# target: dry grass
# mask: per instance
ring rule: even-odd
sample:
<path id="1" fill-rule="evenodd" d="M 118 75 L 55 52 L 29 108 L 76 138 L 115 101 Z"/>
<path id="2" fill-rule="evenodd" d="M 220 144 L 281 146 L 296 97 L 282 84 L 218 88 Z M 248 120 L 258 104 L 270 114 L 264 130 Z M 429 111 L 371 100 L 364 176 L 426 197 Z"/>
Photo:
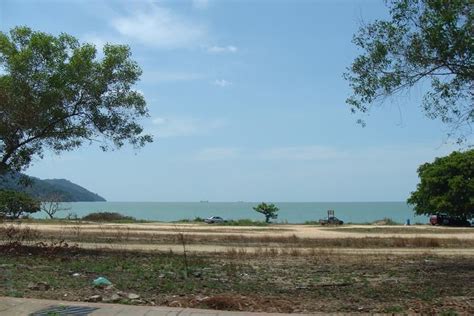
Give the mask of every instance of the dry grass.
<path id="1" fill-rule="evenodd" d="M 311 249 L 316 248 L 470 248 L 474 247 L 474 239 L 442 238 L 425 237 L 421 236 L 413 237 L 398 237 L 386 236 L 371 237 L 317 238 L 305 238 L 294 235 L 249 235 L 232 233 L 227 235 L 223 234 L 186 234 L 186 244 L 190 245 L 215 246 L 223 246 L 236 249 L 248 247 L 253 247 L 265 249 L 280 249 L 280 251 L 293 252 L 297 257 L 299 248 Z M 149 245 L 181 244 L 181 226 L 179 232 L 161 233 L 153 234 L 136 231 L 129 227 L 100 226 L 97 231 L 86 230 L 80 224 L 67 226 L 58 231 L 40 231 L 29 226 L 18 224 L 0 225 L 0 242 L 6 243 L 13 242 L 30 243 L 49 241 L 65 241 L 71 243 L 95 243 Z"/>
<path id="2" fill-rule="evenodd" d="M 31 244 L 41 239 L 43 235 L 39 231 L 28 226 L 23 226 L 16 224 L 9 224 L 0 226 L 0 244 L 12 244 L 16 243 L 25 244 Z"/>
<path id="3" fill-rule="evenodd" d="M 430 234 L 451 234 L 455 233 L 470 234 L 468 233 L 474 234 L 474 228 L 448 227 L 443 227 L 427 225 L 417 226 L 395 226 L 388 227 L 368 225 L 364 227 L 351 227 L 351 226 L 335 228 L 325 228 L 326 231 L 343 232 L 357 233 L 366 234 Z"/>

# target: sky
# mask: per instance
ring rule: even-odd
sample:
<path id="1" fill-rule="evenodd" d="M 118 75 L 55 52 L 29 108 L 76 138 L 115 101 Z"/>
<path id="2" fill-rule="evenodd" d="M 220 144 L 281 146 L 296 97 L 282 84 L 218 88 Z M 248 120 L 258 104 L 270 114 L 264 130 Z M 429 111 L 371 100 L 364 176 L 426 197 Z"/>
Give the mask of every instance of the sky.
<path id="1" fill-rule="evenodd" d="M 25 173 L 42 178 L 65 178 L 98 193 L 111 201 L 405 201 L 418 182 L 416 170 L 419 165 L 457 149 L 446 141 L 444 125 L 424 117 L 420 104 L 423 87 L 418 87 L 373 109 L 365 119 L 367 126 L 361 127 L 345 102 L 351 91 L 342 75 L 359 52 L 351 40 L 361 23 L 386 18 L 388 11 L 383 0 L 347 1 L 259 0 L 104 1 L 49 1 L 1 0 L 0 5 L 0 31 L 6 32 L 14 26 L 23 25 L 52 34 L 69 33 L 84 42 L 94 43 L 100 50 L 105 43 L 127 44 L 144 73 L 136 87 L 146 98 L 151 118 L 141 121 L 146 132 L 154 136 L 155 142 L 139 150 L 127 148 L 105 153 L 96 147 L 87 145 L 78 150 L 57 155 L 46 153 L 43 160 L 37 159 Z"/>

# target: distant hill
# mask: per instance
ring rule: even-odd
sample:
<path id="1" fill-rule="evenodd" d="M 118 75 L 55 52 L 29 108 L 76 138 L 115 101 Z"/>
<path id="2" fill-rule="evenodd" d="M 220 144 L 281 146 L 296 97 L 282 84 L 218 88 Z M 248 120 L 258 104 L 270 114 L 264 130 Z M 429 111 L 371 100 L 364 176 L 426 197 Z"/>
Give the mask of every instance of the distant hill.
<path id="1" fill-rule="evenodd" d="M 0 189 L 5 189 L 25 192 L 40 199 L 46 199 L 51 195 L 60 196 L 62 201 L 67 202 L 92 201 L 106 201 L 103 197 L 65 179 L 41 179 L 20 174 L 21 173 L 15 173 L 0 177 Z M 26 187 L 19 184 L 20 177 L 25 177 L 29 179 L 31 183 Z"/>

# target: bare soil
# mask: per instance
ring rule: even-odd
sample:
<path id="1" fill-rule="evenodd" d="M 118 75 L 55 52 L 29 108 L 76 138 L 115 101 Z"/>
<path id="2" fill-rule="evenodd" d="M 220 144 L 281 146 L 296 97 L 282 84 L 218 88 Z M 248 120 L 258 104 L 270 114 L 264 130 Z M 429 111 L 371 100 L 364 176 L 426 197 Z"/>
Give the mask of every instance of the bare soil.
<path id="1" fill-rule="evenodd" d="M 97 294 L 101 300 L 130 304 L 161 305 L 206 308 L 226 310 L 303 313 L 308 312 L 379 313 L 474 314 L 474 229 L 419 226 L 414 227 L 353 225 L 340 227 L 326 227 L 303 225 L 273 225 L 266 227 L 229 227 L 200 224 L 98 224 L 72 222 L 53 224 L 23 223 L 3 223 L 0 227 L 0 295 L 84 301 Z M 114 285 L 109 288 L 92 287 L 92 280 L 100 276 L 108 277 Z M 126 293 L 138 294 L 139 299 L 128 299 Z"/>
<path id="2" fill-rule="evenodd" d="M 189 255 L 186 260 L 181 254 L 165 252 L 148 253 L 87 250 L 67 247 L 43 248 L 10 247 L 2 246 L 0 252 L 0 295 L 84 301 L 96 294 L 105 301 L 117 293 L 133 293 L 139 295 L 139 299 L 127 299 L 123 294 L 118 301 L 125 304 L 158 305 L 205 308 L 224 310 L 306 313 L 310 312 L 375 313 L 474 314 L 474 259 L 460 256 L 413 255 L 399 256 L 391 254 L 346 254 L 323 252 L 305 256 L 291 254 L 275 255 L 270 252 L 257 254 L 237 252 Z M 114 285 L 109 288 L 92 287 L 92 280 L 100 276 L 107 277 Z M 40 283 L 41 289 L 32 286 Z"/>

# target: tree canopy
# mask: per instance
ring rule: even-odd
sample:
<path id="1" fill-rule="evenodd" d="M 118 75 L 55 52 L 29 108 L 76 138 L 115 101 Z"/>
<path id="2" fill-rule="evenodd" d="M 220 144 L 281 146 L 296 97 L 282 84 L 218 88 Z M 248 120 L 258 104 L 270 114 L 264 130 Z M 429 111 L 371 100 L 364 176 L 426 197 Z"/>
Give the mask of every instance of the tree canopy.
<path id="1" fill-rule="evenodd" d="M 0 217 L 8 217 L 14 219 L 16 219 L 23 215 L 37 212 L 41 210 L 41 204 L 39 201 L 24 193 L 20 192 L 4 190 L 0 190 Z"/>
<path id="2" fill-rule="evenodd" d="M 142 72 L 138 64 L 131 59 L 131 52 L 128 46 L 106 44 L 103 49 L 103 57 L 99 59 L 94 45 L 80 42 L 72 36 L 65 34 L 55 35 L 34 31 L 27 27 L 17 27 L 10 30 L 9 35 L 0 31 L 0 174 L 10 170 L 17 171 L 28 167 L 34 156 L 41 158 L 45 148 L 58 153 L 75 149 L 85 142 L 98 143 L 102 149 L 119 148 L 127 142 L 139 148 L 152 140 L 151 136 L 143 134 L 143 129 L 138 120 L 148 115 L 145 99 L 141 93 L 133 88 Z"/>
<path id="3" fill-rule="evenodd" d="M 277 212 L 280 210 L 273 204 L 270 204 L 262 203 L 257 206 L 252 208 L 257 212 L 262 213 L 265 217 L 266 222 L 269 223 L 270 221 L 270 219 L 276 219 L 278 216 Z"/>
<path id="4" fill-rule="evenodd" d="M 345 79 L 349 81 L 353 94 L 346 101 L 351 107 L 352 111 L 365 113 L 370 111 L 371 105 L 381 102 L 387 97 L 396 95 L 418 84 L 424 89 L 428 86 L 423 98 L 422 108 L 427 116 L 432 119 L 439 119 L 450 127 L 449 136 L 455 136 L 458 141 L 465 140 L 472 132 L 471 125 L 474 121 L 474 12 L 472 0 L 388 0 L 391 20 L 379 20 L 361 27 L 352 42 L 364 52 L 357 57 L 344 75 Z"/>
<path id="5" fill-rule="evenodd" d="M 470 218 L 474 217 L 474 150 L 470 150 L 463 152 L 453 152 L 448 156 L 440 158 L 436 158 L 433 163 L 425 163 L 418 168 L 420 182 L 417 187 L 416 191 L 412 192 L 407 203 L 414 205 L 415 213 L 421 215 L 427 215 L 440 212 L 465 218 Z"/>

